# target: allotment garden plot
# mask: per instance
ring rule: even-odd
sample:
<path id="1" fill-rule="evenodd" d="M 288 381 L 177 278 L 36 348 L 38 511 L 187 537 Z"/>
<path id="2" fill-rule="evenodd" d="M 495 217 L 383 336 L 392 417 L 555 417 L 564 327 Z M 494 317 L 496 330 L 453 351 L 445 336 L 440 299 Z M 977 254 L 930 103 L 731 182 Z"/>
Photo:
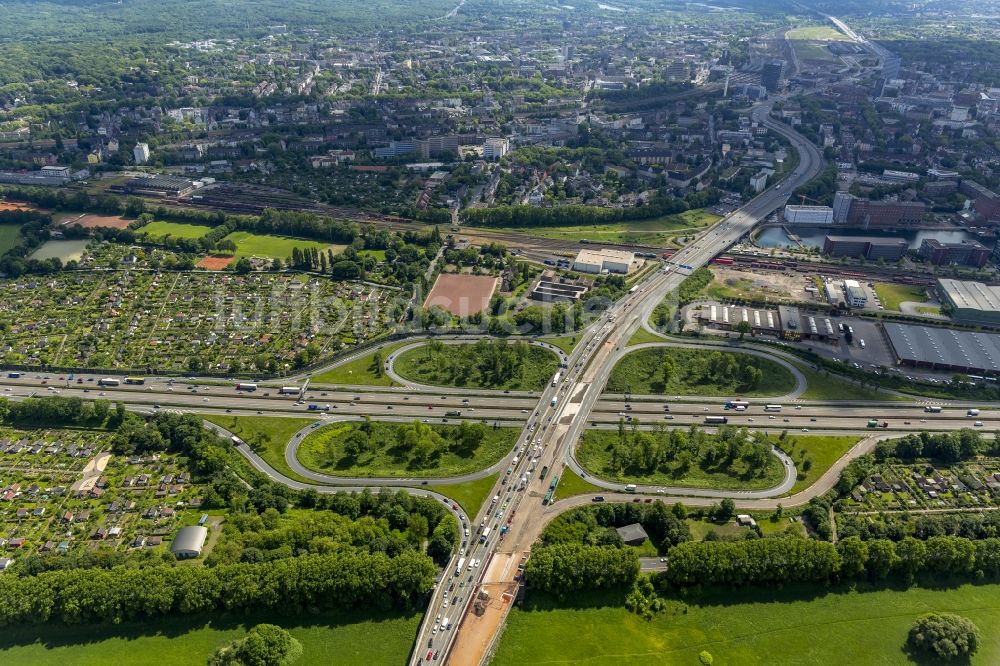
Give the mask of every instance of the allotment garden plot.
<path id="1" fill-rule="evenodd" d="M 251 274 L 163 273 L 152 271 L 117 271 L 102 273 L 76 273 L 43 278 L 33 276 L 0 281 L 0 320 L 9 325 L 0 344 L 0 362 L 29 365 L 164 370 L 199 370 L 209 368 L 240 370 L 266 369 L 272 371 L 285 365 L 293 366 L 382 333 L 390 321 L 385 306 L 391 292 L 374 287 L 288 274 Z"/>
<path id="2" fill-rule="evenodd" d="M 81 553 L 100 546 L 117 550 L 142 549 L 164 550 L 181 525 L 197 523 L 202 514 L 200 509 L 205 487 L 193 482 L 184 458 L 169 454 L 121 456 L 111 453 L 111 434 L 103 432 L 48 429 L 24 430 L 0 428 L 0 551 L 0 561 L 10 558 L 15 561 L 34 553 Z"/>

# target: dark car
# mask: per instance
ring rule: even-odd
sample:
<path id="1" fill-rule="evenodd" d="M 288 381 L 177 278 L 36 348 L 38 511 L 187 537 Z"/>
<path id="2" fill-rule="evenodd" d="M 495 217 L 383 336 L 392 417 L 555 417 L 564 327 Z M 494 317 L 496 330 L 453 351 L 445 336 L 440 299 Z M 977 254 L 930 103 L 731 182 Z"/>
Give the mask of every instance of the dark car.
<path id="1" fill-rule="evenodd" d="M 604 502 L 605 500 L 606 499 L 602 496 L 595 496 L 592 498 L 592 502 Z"/>

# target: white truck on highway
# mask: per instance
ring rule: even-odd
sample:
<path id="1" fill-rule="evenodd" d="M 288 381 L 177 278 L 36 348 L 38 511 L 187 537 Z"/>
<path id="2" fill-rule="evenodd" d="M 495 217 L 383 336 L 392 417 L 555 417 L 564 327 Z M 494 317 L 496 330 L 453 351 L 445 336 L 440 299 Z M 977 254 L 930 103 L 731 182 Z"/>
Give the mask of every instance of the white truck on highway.
<path id="1" fill-rule="evenodd" d="M 491 529 L 490 527 L 485 527 L 482 532 L 480 536 L 480 543 L 485 543 L 489 536 Z"/>
<path id="2" fill-rule="evenodd" d="M 929 413 L 942 413 L 942 407 L 937 405 L 929 405 L 924 408 L 924 412 Z"/>
<path id="3" fill-rule="evenodd" d="M 466 562 L 466 558 L 462 557 L 458 560 L 455 572 L 455 576 L 460 575 Z"/>

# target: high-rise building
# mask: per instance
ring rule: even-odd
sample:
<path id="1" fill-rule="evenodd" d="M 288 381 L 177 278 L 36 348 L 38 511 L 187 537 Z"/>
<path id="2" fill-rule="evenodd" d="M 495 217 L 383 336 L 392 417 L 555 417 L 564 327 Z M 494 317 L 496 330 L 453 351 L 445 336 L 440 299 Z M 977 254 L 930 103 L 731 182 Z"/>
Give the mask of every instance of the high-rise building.
<path id="1" fill-rule="evenodd" d="M 483 145 L 483 157 L 490 160 L 502 158 L 509 150 L 509 141 L 505 138 L 488 138 Z"/>
<path id="2" fill-rule="evenodd" d="M 833 221 L 838 224 L 846 223 L 853 197 L 849 192 L 843 191 L 837 191 L 834 197 L 833 206 Z"/>
<path id="3" fill-rule="evenodd" d="M 133 151 L 135 162 L 138 165 L 146 164 L 149 160 L 151 152 L 147 143 L 137 143 Z"/>
<path id="4" fill-rule="evenodd" d="M 763 64 L 761 72 L 761 84 L 770 92 L 774 92 L 780 90 L 784 84 L 784 62 L 779 60 Z"/>

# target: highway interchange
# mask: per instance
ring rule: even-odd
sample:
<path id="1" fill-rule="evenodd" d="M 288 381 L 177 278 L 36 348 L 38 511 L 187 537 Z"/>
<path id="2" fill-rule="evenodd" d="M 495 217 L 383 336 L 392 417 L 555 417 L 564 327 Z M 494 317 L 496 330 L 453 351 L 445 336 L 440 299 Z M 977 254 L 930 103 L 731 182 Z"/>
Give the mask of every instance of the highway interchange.
<path id="1" fill-rule="evenodd" d="M 607 492 L 608 501 L 669 497 L 699 506 L 730 496 L 746 509 L 799 505 L 830 488 L 847 461 L 868 451 L 882 438 L 916 430 L 951 430 L 974 425 L 964 412 L 972 404 L 944 403 L 942 413 L 925 413 L 925 403 L 900 401 L 837 403 L 803 399 L 804 379 L 796 368 L 773 356 L 791 370 L 798 384 L 787 396 L 751 400 L 746 412 L 724 411 L 722 398 L 690 396 L 616 396 L 603 393 L 612 369 L 624 354 L 642 347 L 673 344 L 667 341 L 628 347 L 630 337 L 647 323 L 654 310 L 691 272 L 731 246 L 786 201 L 789 191 L 818 175 L 824 164 L 817 148 L 793 130 L 768 118 L 770 102 L 753 108 L 753 120 L 789 139 L 801 159 L 793 174 L 702 233 L 578 335 L 579 340 L 570 354 L 538 341 L 559 356 L 563 376 L 539 393 L 457 389 L 419 385 L 397 375 L 392 362 L 401 350 L 427 342 L 419 338 L 388 356 L 385 371 L 402 387 L 329 387 L 313 383 L 299 395 L 281 395 L 279 382 L 262 382 L 254 392 L 235 391 L 232 381 L 147 377 L 143 386 L 99 386 L 100 374 L 73 375 L 29 372 L 18 378 L 0 377 L 0 395 L 13 399 L 56 394 L 121 402 L 137 412 L 153 413 L 158 410 L 268 416 L 317 416 L 317 421 L 294 435 L 286 450 L 285 462 L 303 480 L 285 477 L 243 444 L 237 448 L 258 469 L 288 487 L 329 492 L 390 487 L 438 499 L 460 520 L 462 544 L 434 590 L 409 663 L 424 664 L 428 654 L 439 663 L 470 664 L 484 661 L 511 605 L 499 597 L 512 590 L 514 575 L 547 522 L 560 513 L 592 501 L 589 495 L 570 497 L 546 505 L 542 500 L 551 482 L 567 466 Z M 616 428 L 620 418 L 640 420 L 640 427 L 702 425 L 708 415 L 725 415 L 730 423 L 763 430 L 867 435 L 810 488 L 788 497 L 797 475 L 793 463 L 777 451 L 786 472 L 780 485 L 753 492 L 640 486 L 634 495 L 623 495 L 624 485 L 592 477 L 577 462 L 574 450 L 585 428 Z M 342 478 L 307 469 L 297 460 L 296 447 L 318 423 L 368 417 L 384 420 L 441 422 L 471 419 L 522 429 L 514 447 L 504 459 L 486 469 L 456 478 Z M 434 486 L 475 480 L 500 474 L 481 511 L 470 519 L 452 499 L 434 491 Z M 979 404 L 981 411 L 974 421 L 987 431 L 1000 430 L 1000 409 Z M 470 612 L 475 591 L 487 590 L 493 598 L 482 616 Z M 870 417 L 888 421 L 888 428 L 871 431 L 864 426 Z M 764 412 L 764 404 L 782 404 L 780 412 Z M 284 380 L 285 384 L 303 384 L 308 376 Z M 223 428 L 209 424 L 217 433 L 230 436 Z M 539 469 L 548 468 L 547 478 L 540 478 Z M 368 349 L 337 363 L 372 352 Z M 445 343 L 469 341 L 456 336 Z"/>

